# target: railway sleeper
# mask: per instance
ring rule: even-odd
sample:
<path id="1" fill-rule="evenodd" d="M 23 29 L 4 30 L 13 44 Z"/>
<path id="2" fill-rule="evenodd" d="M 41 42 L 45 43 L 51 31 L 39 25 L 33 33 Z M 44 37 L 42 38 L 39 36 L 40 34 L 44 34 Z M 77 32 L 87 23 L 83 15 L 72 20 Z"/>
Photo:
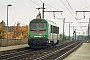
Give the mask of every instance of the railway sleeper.
<path id="1" fill-rule="evenodd" d="M 1 55 L 1 57 L 2 59 L 7 58 L 11 55 L 9 54 L 4 54 L 6 55 Z"/>
<path id="2" fill-rule="evenodd" d="M 79 44 L 76 46 L 75 46 L 65 53 L 54 60 L 63 60 L 63 58 L 65 58 L 67 56 L 76 49 L 81 45 L 81 43 Z"/>
<path id="3" fill-rule="evenodd" d="M 50 56 L 63 50 L 68 48 L 69 47 L 70 47 L 75 44 L 78 42 L 76 42 L 74 43 L 69 45 L 65 47 L 55 51 L 45 55 L 35 59 L 36 60 L 40 59 L 44 59 Z"/>
<path id="4" fill-rule="evenodd" d="M 9 54 L 1 55 L 1 58 L 9 58 L 7 57 L 11 55 L 12 56 L 16 53 L 11 53 Z"/>

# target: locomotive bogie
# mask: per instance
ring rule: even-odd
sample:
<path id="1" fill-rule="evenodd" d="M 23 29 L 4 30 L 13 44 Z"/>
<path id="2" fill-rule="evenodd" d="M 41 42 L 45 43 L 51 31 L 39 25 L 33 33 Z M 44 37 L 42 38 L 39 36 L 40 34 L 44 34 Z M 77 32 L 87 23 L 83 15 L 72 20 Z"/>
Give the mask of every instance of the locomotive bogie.
<path id="1" fill-rule="evenodd" d="M 55 33 L 49 33 L 48 38 L 50 43 L 50 41 L 53 41 L 55 43 L 57 43 L 57 40 L 60 40 L 60 35 Z"/>

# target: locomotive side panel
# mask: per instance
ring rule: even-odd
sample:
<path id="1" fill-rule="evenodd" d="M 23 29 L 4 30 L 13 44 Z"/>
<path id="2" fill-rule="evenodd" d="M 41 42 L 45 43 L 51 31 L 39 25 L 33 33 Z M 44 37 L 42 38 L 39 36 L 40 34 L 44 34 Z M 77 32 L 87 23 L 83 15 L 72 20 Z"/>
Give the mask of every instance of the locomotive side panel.
<path id="1" fill-rule="evenodd" d="M 53 44 L 57 43 L 57 41 L 58 43 L 60 39 L 59 32 L 59 28 L 56 24 L 52 24 L 52 22 L 50 25 L 48 37 L 49 41 L 49 43 Z M 53 43 L 51 43 L 51 42 L 52 42 Z"/>
<path id="2" fill-rule="evenodd" d="M 50 44 L 50 41 L 54 41 L 54 43 L 56 43 L 58 39 L 59 41 L 60 39 L 60 35 L 55 33 L 49 33 L 48 38 Z"/>

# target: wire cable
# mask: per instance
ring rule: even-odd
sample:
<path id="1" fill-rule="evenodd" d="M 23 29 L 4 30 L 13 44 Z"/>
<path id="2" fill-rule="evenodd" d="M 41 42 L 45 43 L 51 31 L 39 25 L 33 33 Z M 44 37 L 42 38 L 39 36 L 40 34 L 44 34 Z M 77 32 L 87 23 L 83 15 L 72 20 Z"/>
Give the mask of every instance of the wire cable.
<path id="1" fill-rule="evenodd" d="M 75 19 L 77 19 L 68 8 L 62 0 L 61 1 L 67 9 Z"/>
<path id="2" fill-rule="evenodd" d="M 41 6 L 35 2 L 31 0 L 30 1 L 32 2 L 36 5 Z"/>
<path id="3" fill-rule="evenodd" d="M 66 0 L 71 9 L 72 9 L 72 11 L 75 13 L 76 16 L 78 17 L 77 14 L 75 12 L 72 8 L 69 3 L 68 0 Z M 78 22 L 79 23 L 79 22 Z M 79 25 L 80 25 L 80 24 Z"/>
<path id="4" fill-rule="evenodd" d="M 76 20 L 80 28 L 81 28 L 79 22 L 77 21 L 78 17 L 75 13 L 75 17 L 72 13 L 63 1 L 61 0 L 61 1 L 67 9 Z M 71 10 L 72 9 L 74 11 L 71 7 L 68 1 L 67 2 Z"/>
<path id="5" fill-rule="evenodd" d="M 45 3 L 45 6 L 49 8 L 48 9 L 52 10 L 50 8 L 50 7 L 54 9 L 58 10 L 58 9 L 51 6 Z M 61 12 L 61 15 L 64 19 L 64 17 Z"/>
<path id="6" fill-rule="evenodd" d="M 64 18 L 59 18 L 56 16 L 55 15 L 55 19 L 62 20 Z M 53 13 L 49 12 L 49 14 L 53 15 Z M 48 10 L 49 9 L 45 10 L 48 11 Z"/>
<path id="7" fill-rule="evenodd" d="M 87 9 L 86 8 L 90 7 L 90 5 L 88 6 L 87 6 L 79 10 Z"/>
<path id="8" fill-rule="evenodd" d="M 73 12 L 76 14 L 74 10 L 72 8 L 68 1 L 69 0 L 66 0 L 66 1 Z M 76 15 L 76 16 L 77 16 L 78 15 Z"/>
<path id="9" fill-rule="evenodd" d="M 57 9 L 56 8 L 49 5 L 45 3 L 44 3 L 46 7 L 47 7 L 49 8 L 47 9 L 48 8 L 46 8 L 48 12 L 48 9 L 50 9 L 50 11 L 52 7 L 54 9 L 59 10 Z M 43 3 L 43 2 L 44 1 L 40 0 L 41 3 Z M 61 20 L 61 19 L 57 17 L 57 19 Z M 52 16 L 53 14 L 49 12 Z M 64 18 L 62 14 L 60 15 Z M 55 15 L 55 17 L 56 17 L 56 16 Z M 50 8 L 50 7 L 51 7 L 51 8 Z"/>
<path id="10" fill-rule="evenodd" d="M 43 2 L 44 1 L 40 0 L 41 2 L 42 4 Z"/>

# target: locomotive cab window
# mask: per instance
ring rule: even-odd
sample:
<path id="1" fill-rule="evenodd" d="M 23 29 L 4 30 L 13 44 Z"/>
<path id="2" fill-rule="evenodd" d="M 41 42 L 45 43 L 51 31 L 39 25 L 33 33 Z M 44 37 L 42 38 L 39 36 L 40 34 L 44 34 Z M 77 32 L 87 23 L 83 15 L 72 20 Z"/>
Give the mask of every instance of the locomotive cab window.
<path id="1" fill-rule="evenodd" d="M 51 33 L 58 33 L 59 35 L 59 27 L 58 27 L 51 25 Z"/>
<path id="2" fill-rule="evenodd" d="M 34 22 L 36 23 L 32 22 L 30 26 L 31 28 L 31 30 L 45 30 L 46 28 L 46 23 L 38 22 Z"/>

